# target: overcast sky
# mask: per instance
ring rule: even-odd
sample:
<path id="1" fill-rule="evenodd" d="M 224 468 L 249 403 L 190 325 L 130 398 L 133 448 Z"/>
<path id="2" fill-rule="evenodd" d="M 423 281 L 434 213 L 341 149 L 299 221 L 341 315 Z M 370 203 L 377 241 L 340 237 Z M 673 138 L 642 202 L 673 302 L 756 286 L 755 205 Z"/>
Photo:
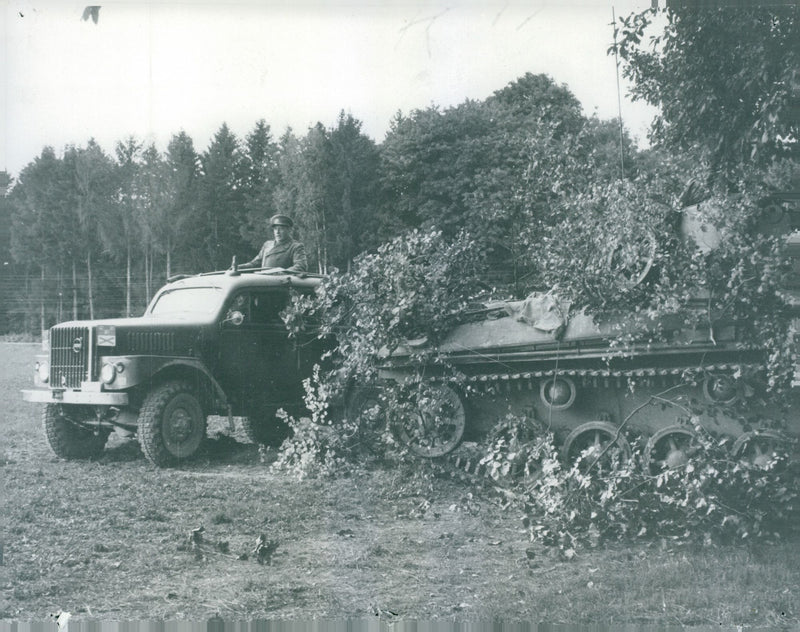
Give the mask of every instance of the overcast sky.
<path id="1" fill-rule="evenodd" d="M 449 107 L 470 99 L 484 99 L 527 72 L 547 74 L 570 89 L 582 103 L 585 114 L 609 118 L 618 116 L 615 60 L 605 52 L 613 40 L 612 6 L 618 17 L 650 5 L 638 0 L 576 0 L 563 2 L 421 1 L 244 2 L 199 0 L 103 3 L 97 23 L 81 20 L 85 5 L 69 1 L 0 0 L 3 40 L 0 52 L 0 84 L 3 90 L 0 106 L 0 166 L 15 176 L 49 144 L 60 153 L 67 144 L 84 145 L 92 136 L 110 153 L 116 142 L 132 135 L 164 150 L 170 137 L 183 129 L 193 138 L 197 151 L 204 150 L 223 121 L 242 139 L 260 118 L 267 120 L 277 138 L 289 125 L 300 135 L 319 121 L 331 128 L 342 109 L 363 122 L 363 132 L 381 143 L 394 114 L 434 105 Z M 626 99 L 627 85 L 622 81 L 622 117 L 633 134 L 643 140 L 654 110 Z"/>

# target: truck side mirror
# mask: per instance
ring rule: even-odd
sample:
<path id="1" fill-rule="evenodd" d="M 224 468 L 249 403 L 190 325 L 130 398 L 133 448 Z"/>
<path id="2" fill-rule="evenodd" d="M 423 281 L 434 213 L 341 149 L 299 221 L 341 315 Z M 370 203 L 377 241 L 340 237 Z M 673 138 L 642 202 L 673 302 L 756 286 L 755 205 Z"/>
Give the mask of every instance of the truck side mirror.
<path id="1" fill-rule="evenodd" d="M 232 311 L 229 311 L 223 323 L 231 323 L 235 326 L 239 326 L 243 323 L 245 318 L 244 314 L 241 311 L 236 310 Z"/>

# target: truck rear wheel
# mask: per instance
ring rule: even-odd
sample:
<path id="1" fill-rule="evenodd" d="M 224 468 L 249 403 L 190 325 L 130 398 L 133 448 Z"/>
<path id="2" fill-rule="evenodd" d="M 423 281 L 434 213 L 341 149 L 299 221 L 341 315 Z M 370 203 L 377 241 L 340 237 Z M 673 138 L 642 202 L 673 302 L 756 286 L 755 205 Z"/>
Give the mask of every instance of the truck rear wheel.
<path id="1" fill-rule="evenodd" d="M 386 427 L 387 419 L 384 408 L 385 404 L 382 398 L 383 389 L 379 386 L 357 386 L 352 390 L 347 399 L 345 407 L 345 416 L 348 422 L 357 427 L 357 432 L 361 432 L 370 441 L 377 440 Z"/>
<path id="2" fill-rule="evenodd" d="M 100 429 L 98 433 L 81 425 L 82 422 L 94 421 L 96 417 L 91 407 L 78 405 L 46 404 L 42 416 L 47 438 L 53 452 L 58 456 L 65 459 L 86 459 L 98 456 L 102 453 L 109 434 L 108 429 Z"/>
<path id="3" fill-rule="evenodd" d="M 242 427 L 248 439 L 254 443 L 272 446 L 278 446 L 289 436 L 290 430 L 287 424 L 276 416 L 276 410 L 274 407 L 269 409 L 260 409 L 256 411 L 249 411 L 247 416 L 242 419 Z"/>
<path id="4" fill-rule="evenodd" d="M 205 437 L 206 425 L 205 415 L 194 389 L 187 383 L 179 381 L 171 381 L 159 385 L 148 394 L 140 411 L 138 421 L 138 431 L 141 448 L 147 459 L 157 466 L 162 467 L 174 465 L 195 455 Z"/>

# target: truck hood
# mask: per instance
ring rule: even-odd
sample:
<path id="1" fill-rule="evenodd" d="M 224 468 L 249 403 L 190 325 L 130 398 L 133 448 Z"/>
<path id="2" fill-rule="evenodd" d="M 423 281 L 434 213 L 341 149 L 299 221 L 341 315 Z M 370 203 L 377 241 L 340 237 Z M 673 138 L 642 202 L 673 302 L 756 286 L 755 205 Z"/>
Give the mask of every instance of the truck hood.
<path id="1" fill-rule="evenodd" d="M 115 318 L 88 320 L 83 320 L 67 321 L 59 323 L 54 327 L 92 327 L 100 325 L 104 326 L 127 327 L 141 327 L 150 328 L 154 327 L 163 328 L 173 325 L 178 326 L 199 326 L 212 324 L 215 319 L 211 316 L 201 317 L 197 315 L 189 315 L 182 317 L 179 315 L 171 314 L 167 316 L 144 316 L 124 318 Z"/>
<path id="2" fill-rule="evenodd" d="M 206 336 L 215 326 L 215 321 L 208 319 L 191 319 L 181 320 L 172 316 L 168 318 L 144 316 L 146 317 L 109 319 L 85 321 L 72 321 L 61 323 L 51 329 L 50 338 L 51 346 L 71 346 L 75 338 L 88 335 L 100 355 L 172 355 L 191 356 L 195 355 Z"/>

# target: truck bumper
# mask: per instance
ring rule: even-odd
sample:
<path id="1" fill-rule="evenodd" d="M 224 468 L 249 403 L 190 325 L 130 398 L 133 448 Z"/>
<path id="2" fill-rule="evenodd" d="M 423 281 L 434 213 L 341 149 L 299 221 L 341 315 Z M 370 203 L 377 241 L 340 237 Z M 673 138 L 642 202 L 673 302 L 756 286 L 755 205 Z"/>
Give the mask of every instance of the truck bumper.
<path id="1" fill-rule="evenodd" d="M 22 391 L 23 400 L 28 402 L 95 405 L 124 406 L 129 403 L 128 394 L 123 392 L 93 392 L 70 390 L 31 389 Z"/>

